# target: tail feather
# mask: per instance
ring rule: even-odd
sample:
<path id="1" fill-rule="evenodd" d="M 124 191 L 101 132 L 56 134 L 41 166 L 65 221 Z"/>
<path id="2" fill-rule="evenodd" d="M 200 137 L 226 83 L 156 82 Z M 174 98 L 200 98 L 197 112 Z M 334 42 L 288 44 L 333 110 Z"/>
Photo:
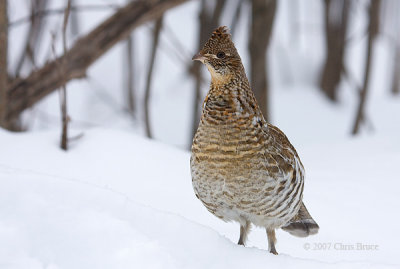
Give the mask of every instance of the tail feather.
<path id="1" fill-rule="evenodd" d="M 302 202 L 301 206 L 298 212 L 288 223 L 281 227 L 283 230 L 288 232 L 294 236 L 301 237 L 306 237 L 310 235 L 313 235 L 318 233 L 319 227 L 318 225 L 311 216 L 308 211 L 303 202 Z"/>

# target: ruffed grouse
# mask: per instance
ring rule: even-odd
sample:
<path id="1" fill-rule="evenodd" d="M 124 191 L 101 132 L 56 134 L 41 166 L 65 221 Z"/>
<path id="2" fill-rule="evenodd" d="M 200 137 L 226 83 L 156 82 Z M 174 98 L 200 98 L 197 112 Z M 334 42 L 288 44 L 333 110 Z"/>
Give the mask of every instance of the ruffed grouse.
<path id="1" fill-rule="evenodd" d="M 308 212 L 302 201 L 304 182 L 304 168 L 296 151 L 282 131 L 276 127 L 266 122 L 259 108 L 252 91 L 239 55 L 225 27 L 219 27 L 213 33 L 200 52 L 194 56 L 193 60 L 201 61 L 208 69 L 211 75 L 211 83 L 209 91 L 204 101 L 202 114 L 199 126 L 193 140 L 191 159 L 191 170 L 193 187 L 196 195 L 210 212 L 224 221 L 236 221 L 240 223 L 240 236 L 238 244 L 244 245 L 252 223 L 257 226 L 266 228 L 269 250 L 272 254 L 277 254 L 275 247 L 275 229 L 281 228 L 296 236 L 303 237 L 317 233 L 319 228 Z"/>

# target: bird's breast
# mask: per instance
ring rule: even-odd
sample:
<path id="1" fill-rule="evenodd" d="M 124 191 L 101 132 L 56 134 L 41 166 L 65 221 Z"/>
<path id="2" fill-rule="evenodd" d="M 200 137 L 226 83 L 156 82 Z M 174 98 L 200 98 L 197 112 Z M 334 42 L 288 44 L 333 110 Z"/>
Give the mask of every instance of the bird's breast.
<path id="1" fill-rule="evenodd" d="M 211 177 L 211 173 L 215 173 L 216 178 L 224 178 L 225 182 L 230 180 L 235 181 L 247 180 L 254 177 L 259 173 L 265 173 L 267 172 L 264 166 L 265 160 L 265 145 L 267 138 L 262 129 L 253 124 L 253 121 L 247 117 L 226 113 L 225 117 L 223 114 L 213 114 L 214 117 L 202 118 L 201 122 L 194 138 L 192 148 L 192 165 L 194 169 L 200 169 L 205 174 Z"/>

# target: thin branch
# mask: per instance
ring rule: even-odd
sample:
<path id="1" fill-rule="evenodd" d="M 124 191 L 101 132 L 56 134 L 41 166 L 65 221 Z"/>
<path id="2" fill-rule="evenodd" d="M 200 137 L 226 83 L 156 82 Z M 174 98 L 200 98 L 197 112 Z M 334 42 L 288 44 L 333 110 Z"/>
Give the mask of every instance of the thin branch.
<path id="1" fill-rule="evenodd" d="M 370 72 L 372 59 L 373 43 L 378 32 L 379 26 L 379 14 L 380 0 L 371 0 L 369 11 L 368 39 L 366 59 L 363 88 L 359 98 L 359 103 L 354 124 L 352 131 L 352 135 L 355 135 L 359 133 L 361 123 L 363 118 L 364 110 L 366 99 L 368 92 L 369 86 Z"/>
<path id="2" fill-rule="evenodd" d="M 125 90 L 127 101 L 128 111 L 132 118 L 134 118 L 135 114 L 136 105 L 135 104 L 135 98 L 134 75 L 134 64 L 133 60 L 134 56 L 134 39 L 133 34 L 130 34 L 126 40 L 126 57 L 124 57 L 125 61 L 122 62 L 125 77 L 124 79 L 126 80 L 125 85 Z M 131 1 L 133 0 L 129 0 L 127 1 Z"/>
<path id="3" fill-rule="evenodd" d="M 67 95 L 66 84 L 64 83 L 60 91 L 60 103 L 61 107 L 62 123 L 62 130 L 61 141 L 60 145 L 63 150 L 67 150 L 68 148 L 68 124 L 69 118 L 67 112 Z M 64 16 L 62 33 L 63 43 L 63 47 L 64 55 L 66 54 L 67 50 L 67 45 L 66 36 L 68 21 L 70 13 L 71 5 L 71 0 L 68 0 L 67 3 L 67 7 L 66 7 Z M 65 67 L 65 64 L 66 58 L 63 58 L 64 64 L 63 62 L 62 67 Z"/>
<path id="4" fill-rule="evenodd" d="M 40 39 L 41 31 L 43 24 L 43 17 L 37 16 L 32 15 L 38 10 L 45 8 L 48 2 L 47 0 L 39 0 L 37 1 L 32 1 L 31 12 L 32 16 L 30 18 L 30 23 L 25 47 L 18 61 L 17 68 L 16 66 L 15 76 L 18 77 L 22 68 L 22 67 L 28 57 L 34 68 L 35 66 L 35 58 L 34 60 L 35 49 Z"/>
<path id="5" fill-rule="evenodd" d="M 134 82 L 134 74 L 133 53 L 133 49 L 134 51 L 133 42 L 133 37 L 129 36 L 126 41 L 126 50 L 127 54 L 125 58 L 126 58 L 126 62 L 123 64 L 127 66 L 123 68 L 125 73 L 126 83 L 126 94 L 128 109 L 131 116 L 134 116 L 135 112 L 135 103 Z"/>
<path id="6" fill-rule="evenodd" d="M 46 17 L 52 15 L 57 15 L 64 14 L 65 10 L 65 8 L 59 8 L 61 9 L 39 10 L 35 11 L 34 13 L 28 16 L 24 17 L 21 18 L 9 23 L 8 26 L 11 27 L 16 27 L 29 22 L 34 18 L 39 17 Z M 111 9 L 116 10 L 120 8 L 121 6 L 114 4 L 110 4 L 106 5 L 83 5 L 71 6 L 70 10 L 73 12 L 99 11 L 106 11 Z"/>
<path id="7" fill-rule="evenodd" d="M 345 78 L 346 78 L 348 82 L 356 92 L 357 96 L 361 96 L 362 94 L 363 89 L 361 85 L 360 86 L 356 79 L 348 69 L 343 65 L 342 73 Z M 374 125 L 370 117 L 367 117 L 367 115 L 365 111 L 363 111 L 363 113 L 361 116 L 361 122 L 365 123 L 369 125 L 371 130 L 374 130 Z"/>
<path id="8" fill-rule="evenodd" d="M 147 74 L 146 86 L 145 93 L 144 101 L 145 119 L 145 125 L 146 133 L 147 137 L 152 138 L 152 134 L 150 124 L 149 105 L 151 86 L 153 70 L 156 55 L 157 49 L 159 42 L 159 38 L 163 22 L 163 16 L 160 17 L 160 18 L 156 20 L 153 35 L 153 41 L 151 53 L 149 62 L 149 66 Z"/>

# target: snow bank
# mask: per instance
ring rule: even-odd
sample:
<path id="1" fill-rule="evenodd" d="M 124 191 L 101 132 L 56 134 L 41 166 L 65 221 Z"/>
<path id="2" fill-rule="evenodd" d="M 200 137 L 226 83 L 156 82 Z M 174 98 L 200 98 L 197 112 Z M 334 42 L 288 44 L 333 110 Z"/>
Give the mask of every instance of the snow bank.
<path id="1" fill-rule="evenodd" d="M 12 134 L 0 129 L 0 268 L 178 268 L 346 268 L 398 268 L 396 231 L 398 218 L 393 212 L 400 206 L 398 196 L 398 175 L 396 166 L 400 160 L 400 145 L 397 139 L 365 139 L 354 141 L 345 141 L 329 147 L 320 146 L 299 148 L 308 173 L 305 191 L 305 202 L 321 227 L 320 235 L 303 239 L 295 238 L 284 232 L 277 233 L 279 256 L 273 256 L 266 251 L 266 234 L 260 229 L 254 229 L 249 238 L 249 246 L 245 248 L 235 244 L 239 229 L 236 224 L 222 222 L 207 212 L 193 194 L 189 169 L 189 154 L 185 152 L 120 131 L 96 129 L 88 131 L 66 154 L 57 148 L 59 132 L 47 132 Z M 350 244 L 378 245 L 376 250 L 350 250 Z M 330 244 L 330 249 L 314 250 L 321 244 Z"/>

